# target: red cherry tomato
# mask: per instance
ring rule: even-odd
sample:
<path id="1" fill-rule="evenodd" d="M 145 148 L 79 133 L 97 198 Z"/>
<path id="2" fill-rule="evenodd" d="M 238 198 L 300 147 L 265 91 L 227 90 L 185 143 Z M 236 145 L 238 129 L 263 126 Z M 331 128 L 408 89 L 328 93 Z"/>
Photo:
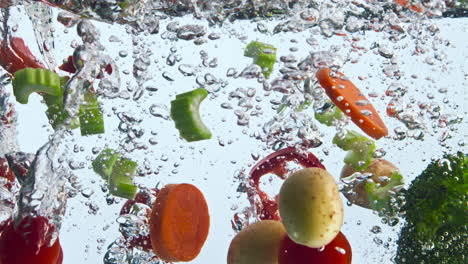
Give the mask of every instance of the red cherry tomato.
<path id="1" fill-rule="evenodd" d="M 29 225 L 21 224 L 15 229 L 13 222 L 10 221 L 0 236 L 0 264 L 62 264 L 63 254 L 60 244 L 59 239 L 56 240 L 54 244 L 50 247 L 46 244 L 42 243 L 35 243 L 32 241 L 39 242 L 44 242 L 44 239 L 34 239 L 35 235 L 31 237 L 25 238 L 26 232 L 31 232 L 37 234 L 42 233 L 42 229 L 40 227 L 37 231 L 35 228 L 43 222 L 43 220 L 34 221 Z"/>
<path id="2" fill-rule="evenodd" d="M 287 235 L 281 243 L 279 253 L 278 264 L 351 264 L 352 260 L 352 252 L 350 244 L 344 235 L 340 232 L 333 241 L 322 249 L 312 248 L 297 244 L 291 240 Z"/>

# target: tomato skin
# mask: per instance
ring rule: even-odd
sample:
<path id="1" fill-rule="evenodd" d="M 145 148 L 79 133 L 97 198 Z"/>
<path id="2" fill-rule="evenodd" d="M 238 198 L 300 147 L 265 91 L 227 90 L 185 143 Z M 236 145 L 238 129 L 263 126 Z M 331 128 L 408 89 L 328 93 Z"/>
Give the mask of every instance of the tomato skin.
<path id="1" fill-rule="evenodd" d="M 335 239 L 322 250 L 315 248 L 311 248 L 294 243 L 287 235 L 281 243 L 279 253 L 278 264 L 352 264 L 352 252 L 350 244 L 344 235 L 340 232 Z M 344 250 L 344 254 L 339 252 Z M 335 248 L 341 248 L 338 250 Z"/>
<path id="2" fill-rule="evenodd" d="M 11 220 L 0 237 L 0 264 L 27 264 L 31 263 L 38 264 L 62 264 L 63 255 L 59 240 L 58 238 L 51 247 L 44 245 L 36 249 L 37 246 L 31 245 L 31 241 L 27 241 L 23 236 L 23 231 L 16 230 L 12 221 Z M 24 229 L 29 229 L 34 228 L 34 224 Z"/>

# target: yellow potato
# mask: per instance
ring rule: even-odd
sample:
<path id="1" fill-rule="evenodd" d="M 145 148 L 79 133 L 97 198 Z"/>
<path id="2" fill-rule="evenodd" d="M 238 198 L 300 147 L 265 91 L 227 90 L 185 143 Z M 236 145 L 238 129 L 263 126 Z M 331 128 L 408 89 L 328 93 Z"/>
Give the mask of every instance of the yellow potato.
<path id="1" fill-rule="evenodd" d="M 272 220 L 265 220 L 253 224 L 247 227 L 237 234 L 232 241 L 228 252 L 227 263 L 230 264 L 278 264 L 278 253 L 281 240 L 287 235 L 281 222 Z"/>
<path id="2" fill-rule="evenodd" d="M 279 198 L 279 212 L 288 235 L 296 243 L 310 247 L 319 248 L 329 243 L 336 237 L 340 230 L 343 223 L 343 204 L 337 186 L 333 177 L 325 170 L 318 168 L 307 168 L 296 172 L 291 175 L 286 179 L 281 188 Z"/>

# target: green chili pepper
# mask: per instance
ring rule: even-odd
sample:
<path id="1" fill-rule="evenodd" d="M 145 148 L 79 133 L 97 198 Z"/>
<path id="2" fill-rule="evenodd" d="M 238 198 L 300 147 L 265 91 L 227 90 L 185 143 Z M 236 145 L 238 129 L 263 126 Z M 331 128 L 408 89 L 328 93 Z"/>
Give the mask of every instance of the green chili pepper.
<path id="1" fill-rule="evenodd" d="M 212 135 L 209 129 L 204 124 L 201 119 L 199 112 L 199 108 L 202 101 L 207 97 L 208 93 L 206 90 L 200 88 L 189 92 L 177 95 L 175 100 L 171 101 L 171 118 L 174 120 L 176 128 L 179 130 L 180 136 L 190 142 L 202 140 L 206 139 L 210 139 Z"/>
<path id="2" fill-rule="evenodd" d="M 332 126 L 334 120 L 338 120 L 342 118 L 344 116 L 343 115 L 342 111 L 331 102 L 327 102 L 321 110 L 322 111 L 317 111 L 315 112 L 315 116 L 316 120 L 322 124 L 329 126 Z"/>
<path id="3" fill-rule="evenodd" d="M 80 107 L 79 112 L 80 127 L 81 131 L 81 135 L 87 135 L 100 134 L 104 133 L 104 121 L 103 114 L 99 106 L 98 100 L 96 94 L 92 92 L 87 92 L 84 96 L 84 101 Z"/>
<path id="4" fill-rule="evenodd" d="M 111 175 L 113 168 L 116 162 L 120 157 L 120 153 L 114 150 L 110 149 L 105 149 L 100 153 L 92 163 L 93 170 L 104 179 L 108 180 L 110 175 Z"/>
<path id="5" fill-rule="evenodd" d="M 388 215 L 392 215 L 394 210 L 391 206 L 391 200 L 394 195 L 392 195 L 392 191 L 396 192 L 395 188 L 404 184 L 403 180 L 403 176 L 398 172 L 393 172 L 388 183 L 384 186 L 378 186 L 378 184 L 372 181 L 366 182 L 365 188 L 368 195 L 369 202 L 372 209 L 378 212 L 384 212 Z"/>
<path id="6" fill-rule="evenodd" d="M 253 58 L 255 64 L 261 67 L 263 72 L 264 76 L 268 78 L 273 70 L 273 67 L 276 60 L 276 53 L 277 49 L 272 45 L 256 41 L 253 41 L 247 45 L 244 52 L 244 56 Z"/>
<path id="7" fill-rule="evenodd" d="M 14 73 L 14 77 L 12 83 L 13 87 L 13 91 L 17 101 L 22 104 L 27 104 L 28 102 L 29 95 L 34 92 L 39 92 L 54 96 L 58 96 L 62 94 L 61 84 L 59 75 L 49 70 L 45 69 L 25 68 Z"/>
<path id="8" fill-rule="evenodd" d="M 346 156 L 344 160 L 345 163 L 351 165 L 355 170 L 360 171 L 364 170 L 371 162 L 373 158 L 372 155 L 376 149 L 375 142 L 358 133 L 354 131 L 348 131 L 348 133 L 342 138 L 337 135 L 333 138 L 333 143 L 342 149 L 349 152 Z"/>

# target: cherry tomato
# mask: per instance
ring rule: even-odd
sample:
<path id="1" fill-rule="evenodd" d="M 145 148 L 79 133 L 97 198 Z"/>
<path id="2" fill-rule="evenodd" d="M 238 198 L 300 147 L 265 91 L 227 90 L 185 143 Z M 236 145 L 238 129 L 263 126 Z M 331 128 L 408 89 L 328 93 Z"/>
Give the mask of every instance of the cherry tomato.
<path id="1" fill-rule="evenodd" d="M 44 237 L 39 238 L 35 236 L 42 233 L 43 229 L 40 225 L 44 223 L 44 218 L 39 217 L 37 221 L 33 221 L 30 225 L 21 224 L 15 229 L 13 222 L 10 221 L 0 236 L 0 264 L 62 264 L 63 254 L 58 238 L 53 245 L 49 247 L 47 243 L 43 243 L 48 240 Z M 29 232 L 33 235 L 29 236 Z"/>
<path id="2" fill-rule="evenodd" d="M 279 253 L 278 264 L 351 264 L 352 260 L 352 252 L 350 244 L 344 235 L 340 232 L 333 241 L 322 249 L 312 248 L 297 244 L 291 240 L 287 235 L 281 243 Z"/>

